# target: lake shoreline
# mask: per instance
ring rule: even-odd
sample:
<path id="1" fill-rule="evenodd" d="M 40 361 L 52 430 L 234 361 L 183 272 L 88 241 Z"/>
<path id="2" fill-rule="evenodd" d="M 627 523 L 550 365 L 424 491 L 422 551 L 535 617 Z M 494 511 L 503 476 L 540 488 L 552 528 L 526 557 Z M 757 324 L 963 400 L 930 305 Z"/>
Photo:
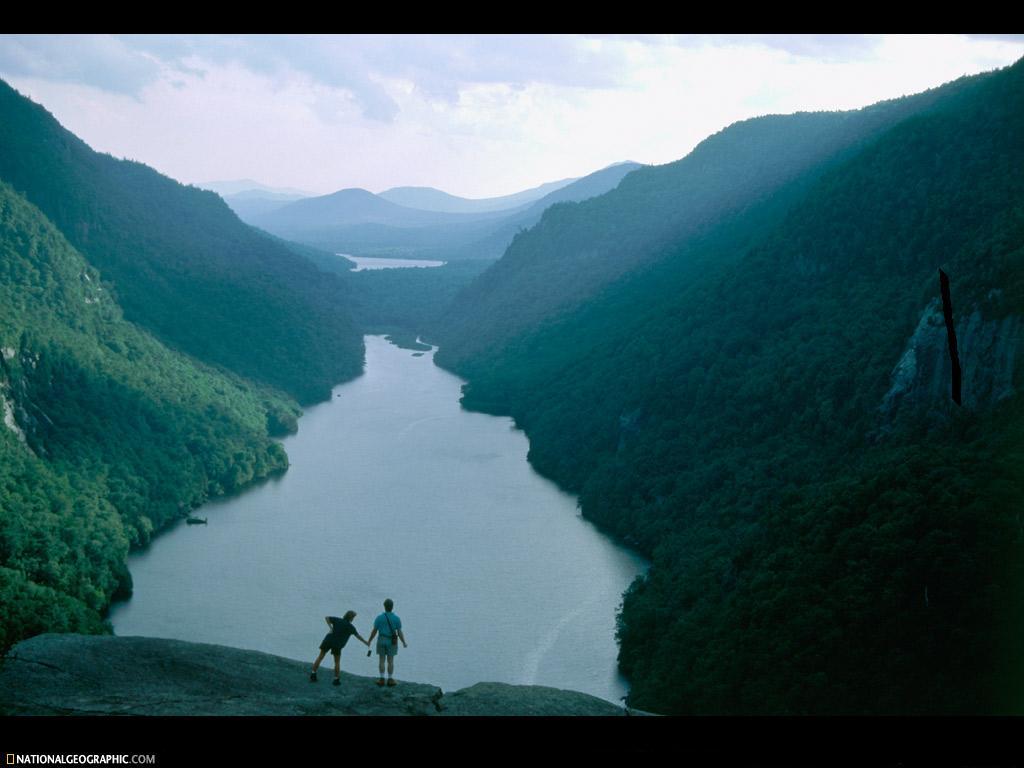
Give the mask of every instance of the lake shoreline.
<path id="1" fill-rule="evenodd" d="M 189 526 L 177 520 L 160 538 L 164 546 L 131 553 L 129 566 L 137 585 L 134 598 L 113 604 L 108 615 L 116 635 L 164 636 L 194 642 L 214 642 L 300 658 L 318 641 L 323 629 L 299 630 L 300 625 L 317 626 L 323 616 L 341 610 L 333 600 L 313 607 L 321 598 L 309 597 L 310 609 L 302 611 L 289 604 L 304 590 L 305 577 L 287 570 L 259 575 L 281 557 L 274 544 L 286 551 L 309 536 L 372 543 L 380 536 L 368 520 L 406 514 L 426 515 L 448 533 L 440 534 L 421 519 L 396 517 L 411 533 L 401 559 L 417 561 L 397 581 L 406 585 L 395 592 L 397 614 L 410 611 L 419 630 L 436 639 L 451 631 L 479 638 L 475 643 L 464 637 L 453 643 L 473 655 L 481 674 L 470 680 L 465 669 L 450 669 L 452 653 L 439 648 L 416 649 L 441 671 L 439 682 L 449 688 L 491 679 L 517 684 L 551 685 L 616 700 L 627 692 L 624 679 L 609 689 L 600 681 L 607 674 L 618 680 L 614 609 L 635 576 L 647 569 L 646 560 L 614 542 L 578 513 L 575 499 L 536 473 L 525 460 L 529 445 L 524 434 L 507 419 L 466 412 L 458 402 L 462 381 L 432 363 L 434 347 L 412 354 L 378 336 L 366 336 L 367 362 L 363 376 L 334 388 L 331 398 L 306 410 L 299 432 L 283 441 L 291 461 L 288 471 L 235 494 L 208 501 L 209 526 Z M 220 592 L 230 593 L 238 572 L 252 572 L 268 581 L 259 599 L 295 616 L 275 639 L 263 637 L 240 641 L 230 632 L 217 635 L 215 610 L 204 623 L 193 615 L 209 613 Z M 566 642 L 585 645 L 596 637 L 608 637 L 604 662 L 591 669 L 588 654 L 568 672 L 552 653 Z M 493 644 L 498 627 L 516 617 L 535 617 L 540 625 L 528 630 L 529 637 L 502 641 L 492 650 L 501 660 L 497 670 L 475 650 Z M 309 571 L 309 584 L 323 585 L 334 551 L 317 543 L 297 560 L 297 572 Z M 506 466 L 519 479 L 504 478 L 467 492 L 452 485 L 474 465 L 491 472 L 490 466 Z M 307 519 L 294 518 L 293 525 L 281 525 L 285 507 L 258 509 L 304 488 L 310 500 L 288 503 L 288 509 L 311 509 L 316 497 L 328 498 L 328 511 L 303 511 Z M 342 594 L 391 596 L 392 587 L 376 585 L 371 572 L 340 577 Z M 168 590 L 149 612 L 152 623 L 146 630 L 128 616 L 153 597 L 153 590 Z M 465 592 L 457 562 L 476 572 L 487 589 L 477 597 Z M 503 547 L 482 562 L 472 551 L 482 543 L 448 552 L 453 542 L 478 540 L 491 547 L 493 538 Z M 596 577 L 581 579 L 564 565 L 578 557 L 595 558 Z M 536 503 L 514 504 L 527 487 L 536 487 L 548 501 L 539 503 L 542 510 L 553 503 L 565 511 L 538 512 Z M 164 587 L 155 587 L 149 575 L 140 576 L 139 563 L 149 560 L 171 576 Z M 328 443 L 310 453 L 312 441 L 344 434 L 351 441 L 370 440 L 362 448 Z M 364 597 L 348 600 L 361 616 L 356 622 L 359 628 L 380 608 L 369 608 L 375 601 Z M 238 551 L 256 550 L 265 553 L 220 570 L 214 564 Z M 404 407 L 409 416 L 396 416 L 380 391 L 390 391 L 400 401 L 427 398 Z M 190 635 L 166 614 L 181 610 L 188 621 L 200 621 L 199 635 Z M 498 588 L 513 615 L 505 618 L 486 590 Z M 317 476 L 310 462 L 326 458 L 340 465 Z M 520 527 L 554 522 L 557 529 L 531 536 Z M 426 473 L 400 468 L 409 457 L 428 462 Z M 377 481 L 375 454 L 395 464 Z M 488 433 L 513 442 L 495 454 Z M 231 607 L 253 599 L 242 590 L 225 603 Z M 363 392 L 364 404 L 341 405 L 356 392 Z M 429 606 L 442 615 L 438 619 L 416 616 Z M 258 605 L 241 609 L 244 616 L 263 616 Z M 368 475 L 370 486 L 362 490 L 351 480 Z M 434 679 L 427 662 L 417 660 L 425 672 L 418 679 Z M 352 431 L 361 419 L 367 420 L 363 437 Z M 606 577 L 597 562 L 617 563 Z M 379 437 L 390 430 L 399 443 L 382 442 Z M 193 600 L 190 609 L 173 607 L 178 599 Z M 169 565 L 168 549 L 185 560 Z M 374 413 L 392 426 L 373 426 Z M 590 683 L 566 684 L 572 674 Z M 479 446 L 469 449 L 459 444 L 467 438 Z M 342 557 L 368 563 L 363 554 Z M 293 583 L 293 590 L 280 590 L 281 581 Z M 408 501 L 402 501 L 402 486 L 408 486 Z M 474 626 L 473 616 L 482 617 L 483 627 Z M 470 450 L 465 457 L 442 454 Z M 546 575 L 547 562 L 555 562 L 555 570 Z M 454 558 L 451 573 L 443 563 Z M 443 501 L 451 486 L 452 502 Z M 222 538 L 221 550 L 210 543 Z M 609 575 L 626 567 L 621 577 Z M 205 557 L 197 549 L 210 548 Z"/>

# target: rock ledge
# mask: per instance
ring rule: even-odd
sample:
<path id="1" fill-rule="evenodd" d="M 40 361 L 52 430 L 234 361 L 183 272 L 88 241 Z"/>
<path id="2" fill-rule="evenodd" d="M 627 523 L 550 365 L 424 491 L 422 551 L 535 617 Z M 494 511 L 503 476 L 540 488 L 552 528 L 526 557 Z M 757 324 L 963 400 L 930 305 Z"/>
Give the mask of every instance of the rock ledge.
<path id="1" fill-rule="evenodd" d="M 331 685 L 332 670 L 328 656 L 316 684 L 307 681 L 309 663 L 248 650 L 158 638 L 49 634 L 32 637 L 11 648 L 0 669 L 0 715 L 180 715 L 223 716 L 246 715 L 293 715 L 546 716 L 622 716 L 632 712 L 588 694 L 538 686 L 521 686 L 485 682 L 447 694 L 436 686 L 402 681 L 395 688 L 379 688 L 372 678 L 343 673 L 340 687 Z"/>

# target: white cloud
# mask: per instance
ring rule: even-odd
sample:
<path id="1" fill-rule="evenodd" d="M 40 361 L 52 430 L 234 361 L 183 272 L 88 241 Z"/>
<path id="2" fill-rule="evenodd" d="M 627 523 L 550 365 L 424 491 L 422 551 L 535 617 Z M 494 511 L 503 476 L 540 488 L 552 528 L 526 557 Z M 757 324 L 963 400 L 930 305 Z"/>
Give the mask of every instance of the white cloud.
<path id="1" fill-rule="evenodd" d="M 352 185 L 377 191 L 398 184 L 430 185 L 468 196 L 501 195 L 556 178 L 581 175 L 622 159 L 659 164 L 680 158 L 703 138 L 737 120 L 767 113 L 853 108 L 936 86 L 959 76 L 1010 64 L 1024 53 L 1024 41 L 953 36 L 757 36 L 697 38 L 457 36 L 343 37 L 6 37 L 0 38 L 0 74 L 48 108 L 70 129 L 98 149 L 140 160 L 186 182 L 249 177 L 271 185 L 326 192 Z"/>
<path id="2" fill-rule="evenodd" d="M 156 80 L 161 67 L 152 57 L 109 35 L 97 36 L 64 35 L 50 36 L 36 35 L 18 36 L 0 36 L 0 71 L 6 76 L 24 76 L 62 82 L 86 84 L 117 94 L 137 95 L 144 86 Z"/>

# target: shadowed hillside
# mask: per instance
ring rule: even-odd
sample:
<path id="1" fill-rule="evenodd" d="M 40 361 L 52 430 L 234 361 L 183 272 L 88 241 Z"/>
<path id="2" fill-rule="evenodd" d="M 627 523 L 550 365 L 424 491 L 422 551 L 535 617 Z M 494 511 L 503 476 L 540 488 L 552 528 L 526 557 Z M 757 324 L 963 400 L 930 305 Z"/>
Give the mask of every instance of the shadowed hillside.
<path id="1" fill-rule="evenodd" d="M 530 462 L 581 497 L 583 514 L 652 557 L 654 567 L 628 592 L 620 620 L 620 667 L 631 678 L 633 705 L 671 713 L 1024 713 L 1024 666 L 1014 648 L 1024 628 L 1019 502 L 1024 491 L 1020 335 L 1024 313 L 1024 180 L 1024 63 L 1009 68 L 859 112 L 758 119 L 722 131 L 676 165 L 634 172 L 613 192 L 583 204 L 553 208 L 454 304 L 437 356 L 467 377 L 466 406 L 513 415 L 531 438 Z M 968 389 L 962 409 L 950 403 L 944 328 L 934 322 L 940 266 L 952 277 L 955 320 Z"/>

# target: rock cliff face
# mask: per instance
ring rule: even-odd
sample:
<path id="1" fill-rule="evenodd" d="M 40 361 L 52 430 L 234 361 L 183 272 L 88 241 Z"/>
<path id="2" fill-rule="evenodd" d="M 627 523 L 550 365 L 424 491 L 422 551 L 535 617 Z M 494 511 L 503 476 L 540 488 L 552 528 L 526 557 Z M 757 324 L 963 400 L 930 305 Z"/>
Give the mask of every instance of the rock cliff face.
<path id="1" fill-rule="evenodd" d="M 891 376 L 891 385 L 881 404 L 880 411 L 888 420 L 910 411 L 925 411 L 930 418 L 943 418 L 955 405 L 951 398 L 951 364 L 941 302 L 936 297 L 925 307 L 919 322 Z M 1014 374 L 1022 325 L 1020 316 L 1010 315 L 1000 319 L 984 319 L 979 308 L 974 308 L 964 317 L 955 319 L 958 349 L 962 370 L 962 407 L 973 410 L 986 407 L 1014 394 Z"/>
<path id="2" fill-rule="evenodd" d="M 318 683 L 308 682 L 309 663 L 253 651 L 155 638 L 46 634 L 28 639 L 11 648 L 0 670 L 0 715 L 361 715 L 478 716 L 484 715 L 617 716 L 632 714 L 621 707 L 586 694 L 543 687 L 484 683 L 447 694 L 435 686 L 404 681 L 392 688 L 377 687 L 373 679 L 346 673 L 343 653 L 341 685 L 332 686 L 333 669 L 330 655 L 321 668 Z"/>
<path id="3" fill-rule="evenodd" d="M 27 353 L 20 354 L 12 347 L 1 347 L 0 352 L 0 408 L 2 408 L 4 425 L 13 432 L 30 453 L 37 454 L 29 443 L 41 418 L 49 422 L 49 417 L 33 403 L 29 395 L 29 389 L 22 372 L 28 368 L 34 368 L 38 363 L 38 355 Z M 41 446 L 36 445 L 37 449 L 41 450 Z"/>

